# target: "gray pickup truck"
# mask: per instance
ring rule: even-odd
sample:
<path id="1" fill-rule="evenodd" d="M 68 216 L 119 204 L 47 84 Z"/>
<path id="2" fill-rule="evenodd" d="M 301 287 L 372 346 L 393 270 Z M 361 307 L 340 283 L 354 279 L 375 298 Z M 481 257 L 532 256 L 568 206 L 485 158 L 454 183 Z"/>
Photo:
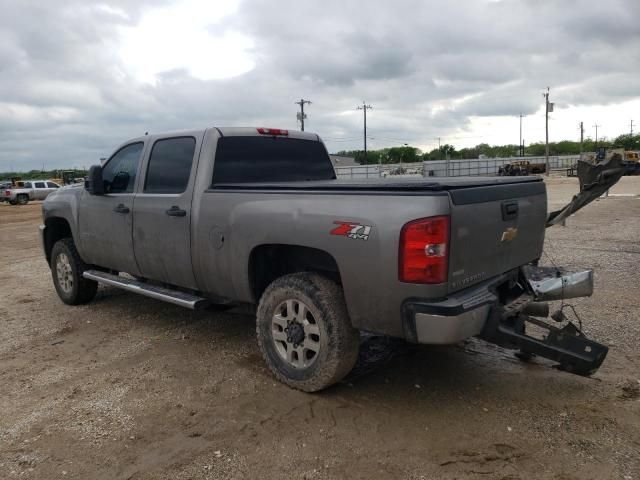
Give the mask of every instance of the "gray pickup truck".
<path id="1" fill-rule="evenodd" d="M 538 266 L 548 222 L 545 184 L 539 177 L 447 178 L 359 181 L 337 180 L 324 144 L 316 134 L 265 128 L 212 128 L 203 130 L 145 136 L 123 143 L 103 165 L 91 167 L 85 188 L 59 188 L 43 204 L 42 240 L 56 291 L 63 302 L 74 306 L 94 299 L 99 282 L 195 310 L 211 304 L 257 303 L 257 340 L 264 359 L 278 380 L 304 391 L 317 391 L 338 382 L 352 369 L 358 356 L 360 330 L 388 335 L 423 344 L 453 344 L 473 336 L 519 351 L 523 357 L 535 355 L 553 360 L 565 370 L 584 375 L 594 373 L 605 358 L 608 348 L 589 339 L 569 321 L 562 328 L 545 321 L 550 312 L 544 301 L 592 294 L 592 271 L 574 272 Z M 541 338 L 527 334 L 526 327 L 532 323 L 548 332 Z M 569 213 L 553 214 L 556 222 Z"/>

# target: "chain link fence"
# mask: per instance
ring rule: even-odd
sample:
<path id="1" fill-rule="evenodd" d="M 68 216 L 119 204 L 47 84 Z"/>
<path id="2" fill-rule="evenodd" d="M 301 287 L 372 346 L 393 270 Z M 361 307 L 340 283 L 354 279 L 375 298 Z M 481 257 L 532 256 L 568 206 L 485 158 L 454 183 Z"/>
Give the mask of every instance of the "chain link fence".
<path id="1" fill-rule="evenodd" d="M 337 177 L 349 179 L 383 178 L 391 176 L 404 176 L 409 177 L 432 176 L 438 177 L 451 176 L 493 176 L 498 175 L 499 168 L 514 161 L 525 160 L 533 164 L 538 163 L 545 164 L 545 157 L 534 157 L 512 158 L 469 159 L 461 160 L 441 160 L 425 161 L 421 163 L 395 164 L 371 165 L 365 165 L 345 167 L 335 167 Z M 550 170 L 565 170 L 579 161 L 580 155 L 567 155 L 565 156 L 549 156 Z"/>

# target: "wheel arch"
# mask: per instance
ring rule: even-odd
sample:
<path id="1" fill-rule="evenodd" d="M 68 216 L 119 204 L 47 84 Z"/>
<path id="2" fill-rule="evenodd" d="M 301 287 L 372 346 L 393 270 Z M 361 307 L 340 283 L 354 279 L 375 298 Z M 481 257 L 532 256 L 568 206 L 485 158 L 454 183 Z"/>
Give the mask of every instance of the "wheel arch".
<path id="1" fill-rule="evenodd" d="M 285 244 L 262 244 L 253 248 L 249 256 L 248 269 L 249 284 L 254 302 L 258 302 L 264 291 L 274 280 L 288 274 L 302 272 L 314 272 L 324 275 L 338 284 L 342 283 L 340 272 L 337 262 L 331 254 L 324 250 L 305 246 Z"/>
<path id="2" fill-rule="evenodd" d="M 73 241 L 73 236 L 70 224 L 65 218 L 59 217 L 50 217 L 45 220 L 45 225 L 43 241 L 46 259 L 48 264 L 50 264 L 51 258 L 51 254 L 53 247 L 58 240 L 65 238 L 71 238 Z"/>

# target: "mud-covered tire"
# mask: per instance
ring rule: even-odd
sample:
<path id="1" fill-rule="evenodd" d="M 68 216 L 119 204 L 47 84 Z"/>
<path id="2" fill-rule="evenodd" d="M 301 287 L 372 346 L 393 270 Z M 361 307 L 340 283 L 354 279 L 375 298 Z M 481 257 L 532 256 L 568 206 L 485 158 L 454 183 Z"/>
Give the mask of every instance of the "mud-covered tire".
<path id="1" fill-rule="evenodd" d="M 71 305 L 78 305 L 87 303 L 95 297 L 98 286 L 97 282 L 83 278 L 82 273 L 89 268 L 82 260 L 71 238 L 65 238 L 56 242 L 52 249 L 50 266 L 54 285 L 60 299 L 65 303 Z"/>
<path id="2" fill-rule="evenodd" d="M 17 201 L 15 200 L 9 200 L 9 204 L 14 206 L 17 205 Z"/>
<path id="3" fill-rule="evenodd" d="M 325 277 L 314 273 L 295 273 L 278 278 L 265 291 L 260 300 L 257 311 L 257 336 L 258 344 L 266 363 L 277 379 L 294 388 L 308 392 L 318 391 L 337 383 L 349 373 L 355 364 L 358 356 L 359 342 L 359 332 L 351 325 L 341 287 Z M 287 309 L 288 301 L 307 307 L 310 314 L 309 320 L 317 327 L 312 334 L 307 333 L 299 348 L 304 348 L 305 342 L 311 340 L 318 349 L 309 365 L 300 365 L 296 366 L 284 357 L 283 349 L 288 352 L 286 340 L 274 340 L 274 335 L 282 337 L 281 327 L 276 322 L 275 317 L 282 318 L 277 312 L 282 308 Z"/>
<path id="4" fill-rule="evenodd" d="M 20 194 L 17 196 L 17 200 L 16 200 L 19 205 L 25 205 L 29 202 L 29 198 L 28 195 L 24 194 Z"/>

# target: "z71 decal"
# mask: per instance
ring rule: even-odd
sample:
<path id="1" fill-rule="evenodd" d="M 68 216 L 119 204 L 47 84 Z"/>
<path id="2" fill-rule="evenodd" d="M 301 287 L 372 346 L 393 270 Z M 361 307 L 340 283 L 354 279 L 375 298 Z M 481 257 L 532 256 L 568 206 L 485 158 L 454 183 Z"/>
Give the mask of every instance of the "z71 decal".
<path id="1" fill-rule="evenodd" d="M 331 230 L 330 234 L 333 235 L 345 236 L 352 239 L 368 240 L 370 235 L 371 230 L 372 226 L 364 225 L 358 223 L 338 221 L 334 221 L 334 224 L 340 225 L 332 230 Z"/>

